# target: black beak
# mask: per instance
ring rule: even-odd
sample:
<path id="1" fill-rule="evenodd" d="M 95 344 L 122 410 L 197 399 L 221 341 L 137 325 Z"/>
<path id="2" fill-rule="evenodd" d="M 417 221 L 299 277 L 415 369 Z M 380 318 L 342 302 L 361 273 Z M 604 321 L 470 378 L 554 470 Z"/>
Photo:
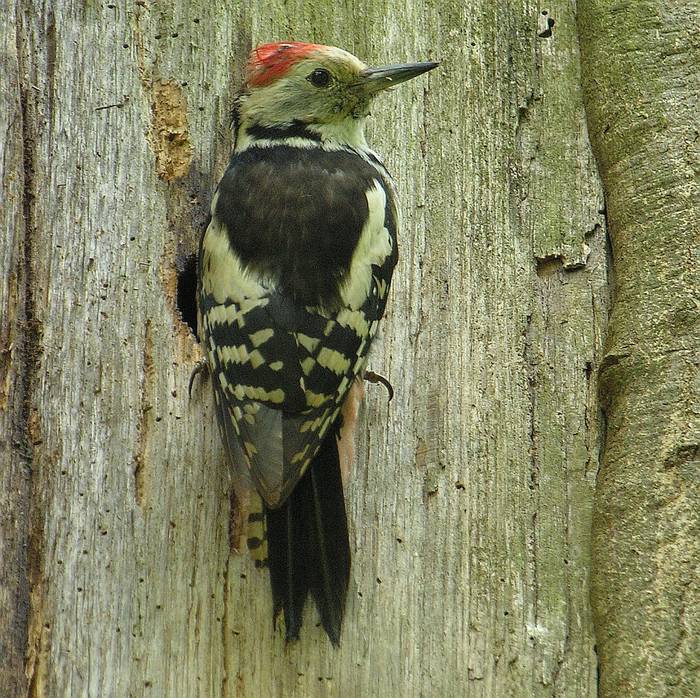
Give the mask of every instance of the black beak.
<path id="1" fill-rule="evenodd" d="M 360 76 L 363 86 L 373 92 L 380 91 L 399 84 L 431 70 L 437 67 L 439 63 L 434 61 L 385 66 L 374 68 L 367 68 L 360 72 Z"/>

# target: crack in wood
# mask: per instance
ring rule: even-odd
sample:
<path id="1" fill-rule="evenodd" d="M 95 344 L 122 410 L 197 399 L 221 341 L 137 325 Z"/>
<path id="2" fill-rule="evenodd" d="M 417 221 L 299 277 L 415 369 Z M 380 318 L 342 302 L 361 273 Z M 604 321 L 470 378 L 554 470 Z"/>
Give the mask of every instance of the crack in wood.
<path id="1" fill-rule="evenodd" d="M 142 376 L 140 391 L 140 414 L 137 426 L 136 445 L 132 460 L 133 464 L 134 494 L 137 505 L 142 508 L 146 491 L 146 475 L 147 463 L 146 454 L 149 436 L 149 431 L 153 422 L 151 415 L 153 408 L 154 391 L 153 378 L 154 374 L 153 353 L 153 345 L 151 325 L 151 320 L 147 319 L 145 324 Z"/>
<path id="2" fill-rule="evenodd" d="M 32 698 L 44 695 L 49 645 L 48 633 L 50 626 L 45 622 L 43 605 L 44 525 L 38 494 L 37 448 L 42 442 L 40 421 L 32 403 L 33 388 L 40 363 L 42 335 L 42 326 L 37 317 L 34 304 L 33 244 L 36 233 L 36 197 L 34 176 L 38 122 L 38 102 L 42 96 L 42 90 L 32 83 L 30 75 L 38 69 L 33 63 L 26 26 L 17 23 L 15 38 L 20 81 L 18 93 L 21 119 L 22 167 L 22 192 L 23 236 L 18 255 L 19 287 L 15 317 L 18 329 L 18 340 L 14 349 L 16 370 L 15 389 L 18 394 L 19 411 L 13 429 L 13 442 L 20 459 L 26 464 L 28 477 L 27 488 L 28 499 L 27 508 L 26 583 L 22 604 L 26 611 L 22 622 L 26 645 L 25 675 L 27 679 L 28 695 Z M 49 41 L 48 60 L 52 56 Z"/>

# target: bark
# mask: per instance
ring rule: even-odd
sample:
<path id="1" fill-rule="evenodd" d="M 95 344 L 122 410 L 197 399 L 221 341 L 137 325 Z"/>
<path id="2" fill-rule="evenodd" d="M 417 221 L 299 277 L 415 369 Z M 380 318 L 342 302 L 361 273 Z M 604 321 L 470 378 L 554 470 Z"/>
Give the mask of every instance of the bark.
<path id="1" fill-rule="evenodd" d="M 634 1 L 614 3 L 587 0 L 579 4 L 586 102 L 592 138 L 605 189 L 615 275 L 615 295 L 601 376 L 602 395 L 608 423 L 605 457 L 599 481 L 594 520 L 592 598 L 601 664 L 601 695 L 700 696 L 700 489 L 698 485 L 700 422 L 698 416 L 699 274 L 700 212 L 697 76 L 700 55 L 697 31 L 700 15 L 698 3 Z"/>
<path id="2" fill-rule="evenodd" d="M 26 388 L 32 353 L 31 332 L 27 321 L 26 294 L 26 269 L 23 262 L 26 257 L 27 231 L 24 224 L 26 171 L 32 166 L 24 161 L 23 108 L 25 101 L 20 90 L 16 37 L 16 16 L 13 9 L 0 18 L 2 53 L 0 57 L 0 203 L 0 229 L 4 232 L 0 249 L 0 415 L 0 616 L 3 620 L 0 630 L 0 683 L 11 697 L 24 694 L 26 687 L 24 672 L 24 654 L 26 643 L 29 582 L 27 576 L 28 568 L 27 545 L 29 533 L 29 468 L 28 417 Z"/>
<path id="3" fill-rule="evenodd" d="M 558 0 L 543 14 L 535 2 L 282 2 L 240 7 L 232 3 L 62 2 L 17 1 L 9 16 L 10 48 L 5 55 L 10 138 L 3 142 L 4 205 L 3 272 L 15 270 L 17 292 L 2 286 L 2 331 L 23 333 L 2 383 L 14 391 L 2 406 L 3 439 L 17 428 L 28 449 L 13 450 L 12 490 L 0 494 L 13 513 L 14 537 L 4 538 L 3 587 L 21 591 L 22 603 L 2 601 L 14 623 L 0 630 L 12 647 L 13 697 L 26 694 L 18 667 L 25 652 L 30 696 L 596 696 L 596 660 L 588 595 L 589 531 L 601 440 L 596 378 L 608 305 L 608 265 L 601 191 L 586 134 L 575 23 L 570 2 Z M 369 387 L 354 475 L 347 495 L 354 561 L 341 649 L 330 647 L 310 607 L 300 642 L 285 647 L 280 629 L 272 630 L 268 579 L 229 547 L 229 483 L 208 385 L 198 385 L 190 402 L 186 385 L 200 352 L 179 310 L 187 307 L 187 258 L 194 252 L 213 187 L 222 173 L 231 143 L 226 120 L 250 44 L 287 37 L 341 45 L 372 63 L 439 58 L 442 68 L 397 90 L 376 105 L 369 137 L 396 176 L 403 214 L 400 263 L 372 368 L 388 376 L 397 392 L 389 406 L 382 388 Z M 32 465 L 31 492 L 21 469 L 24 452 Z"/>

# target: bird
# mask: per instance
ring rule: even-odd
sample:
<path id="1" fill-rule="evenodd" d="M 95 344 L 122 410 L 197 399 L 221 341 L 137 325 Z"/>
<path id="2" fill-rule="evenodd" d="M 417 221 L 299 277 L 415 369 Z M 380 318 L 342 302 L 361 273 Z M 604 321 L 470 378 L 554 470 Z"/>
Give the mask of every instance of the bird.
<path id="1" fill-rule="evenodd" d="M 398 216 L 394 182 L 384 164 L 365 139 L 364 126 L 375 96 L 439 65 L 434 61 L 370 67 L 344 49 L 312 43 L 287 41 L 262 44 L 251 50 L 242 87 L 235 99 L 232 120 L 234 144 L 228 165 L 212 197 L 210 220 L 201 238 L 198 261 L 198 333 L 212 381 L 217 418 L 231 473 L 240 520 L 247 529 L 247 545 L 261 566 L 269 567 L 274 623 L 283 614 L 286 640 L 298 640 L 305 603 L 310 595 L 331 644 L 339 645 L 349 582 L 351 556 L 343 488 L 369 352 L 385 309 L 398 254 L 397 239 Z"/>

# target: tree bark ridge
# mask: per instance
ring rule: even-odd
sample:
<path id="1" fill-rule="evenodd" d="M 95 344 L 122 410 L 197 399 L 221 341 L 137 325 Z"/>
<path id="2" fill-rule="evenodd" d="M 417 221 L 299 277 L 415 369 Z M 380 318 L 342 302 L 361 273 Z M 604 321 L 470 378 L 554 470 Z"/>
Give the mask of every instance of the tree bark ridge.
<path id="1" fill-rule="evenodd" d="M 612 5 L 598 0 L 586 0 L 578 3 L 585 93 L 590 133 L 605 189 L 615 275 L 614 299 L 601 375 L 601 396 L 607 419 L 606 451 L 597 491 L 593 533 L 592 599 L 601 666 L 601 696 L 637 695 L 694 696 L 700 694 L 700 592 L 697 571 L 700 567 L 700 490 L 697 477 L 700 424 L 697 413 L 700 325 L 698 293 L 700 232 L 697 76 L 700 53 L 696 32 L 700 16 L 697 3 L 620 2 Z"/>

